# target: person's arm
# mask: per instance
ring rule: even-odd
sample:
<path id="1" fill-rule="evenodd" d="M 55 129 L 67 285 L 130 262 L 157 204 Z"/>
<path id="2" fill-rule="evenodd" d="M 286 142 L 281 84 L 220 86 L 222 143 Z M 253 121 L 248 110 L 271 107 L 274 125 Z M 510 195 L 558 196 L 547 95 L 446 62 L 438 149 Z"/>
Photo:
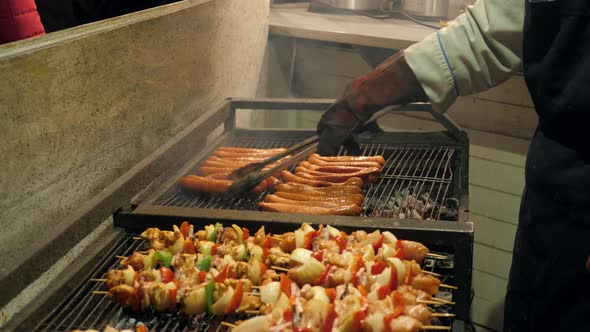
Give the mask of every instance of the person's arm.
<path id="1" fill-rule="evenodd" d="M 466 95 L 490 88 L 507 80 L 521 65 L 522 34 L 524 19 L 524 8 L 525 0 L 479 0 L 475 5 L 470 7 L 447 27 L 429 36 L 424 40 L 396 54 L 383 62 L 369 74 L 356 78 L 346 90 L 341 98 L 324 113 L 318 125 L 317 131 L 320 136 L 319 154 L 334 155 L 345 141 L 349 141 L 350 133 L 356 130 L 377 111 L 387 106 L 429 100 L 437 111 L 444 112 L 454 101 L 458 95 Z"/>
<path id="2" fill-rule="evenodd" d="M 406 60 L 417 78 L 429 99 L 439 111 L 445 111 L 455 100 L 458 95 L 466 95 L 486 90 L 502 83 L 521 67 L 522 38 L 525 0 L 479 0 L 445 28 L 429 36 L 421 42 L 412 46 L 405 50 Z"/>

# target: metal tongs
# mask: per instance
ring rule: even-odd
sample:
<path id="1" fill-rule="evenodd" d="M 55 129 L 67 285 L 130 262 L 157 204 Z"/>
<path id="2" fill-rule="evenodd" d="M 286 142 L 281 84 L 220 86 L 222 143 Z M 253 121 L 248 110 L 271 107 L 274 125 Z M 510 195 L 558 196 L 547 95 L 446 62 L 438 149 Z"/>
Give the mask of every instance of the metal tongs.
<path id="1" fill-rule="evenodd" d="M 257 186 L 265 179 L 279 171 L 287 168 L 303 160 L 309 155 L 317 151 L 319 140 L 319 136 L 315 135 L 305 140 L 300 142 L 283 152 L 267 159 L 261 162 L 252 163 L 235 170 L 228 177 L 235 181 L 228 189 L 225 196 L 234 197 L 243 192 L 251 189 Z M 431 111 L 432 109 L 430 104 L 422 103 L 416 103 L 405 105 L 389 106 L 375 113 L 371 118 L 361 125 L 358 125 L 351 129 L 347 136 L 353 133 L 358 127 L 366 125 L 377 120 L 392 110 L 403 108 L 405 110 L 418 110 L 422 111 L 426 110 Z M 288 159 L 282 161 L 267 170 L 262 170 L 267 166 L 290 155 Z"/>

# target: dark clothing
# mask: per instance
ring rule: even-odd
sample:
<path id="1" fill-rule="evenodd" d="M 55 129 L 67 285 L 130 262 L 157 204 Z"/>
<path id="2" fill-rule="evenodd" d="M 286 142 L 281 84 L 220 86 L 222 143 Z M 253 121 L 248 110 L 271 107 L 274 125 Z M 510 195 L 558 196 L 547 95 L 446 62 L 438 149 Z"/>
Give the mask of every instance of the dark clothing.
<path id="1" fill-rule="evenodd" d="M 149 8 L 179 1 L 180 0 L 36 0 L 38 10 L 45 28 L 47 32 L 57 31 L 75 26 L 118 16 Z"/>
<path id="2" fill-rule="evenodd" d="M 523 196 L 506 301 L 504 329 L 511 332 L 524 331 L 573 331 L 582 329 L 590 315 L 590 274 L 584 266 L 590 252 L 590 142 L 586 137 L 590 120 L 590 2 L 586 0 L 570 0 L 542 1 L 527 0 L 524 30 L 523 62 L 525 78 L 539 118 L 539 125 L 529 148 L 526 167 L 526 187 Z"/>

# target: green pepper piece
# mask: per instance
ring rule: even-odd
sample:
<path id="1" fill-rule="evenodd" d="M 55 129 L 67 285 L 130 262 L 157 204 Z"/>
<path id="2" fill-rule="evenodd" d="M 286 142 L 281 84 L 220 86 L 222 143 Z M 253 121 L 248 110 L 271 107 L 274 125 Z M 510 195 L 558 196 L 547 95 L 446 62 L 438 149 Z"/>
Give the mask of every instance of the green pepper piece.
<path id="1" fill-rule="evenodd" d="M 216 235 L 220 228 L 222 228 L 222 224 L 218 223 L 216 223 L 213 231 L 208 239 L 210 241 L 215 242 Z"/>
<path id="2" fill-rule="evenodd" d="M 244 261 L 248 261 L 249 254 L 248 253 L 248 249 L 246 243 L 243 244 L 244 249 L 243 256 L 242 254 L 241 260 Z"/>
<path id="3" fill-rule="evenodd" d="M 169 267 L 171 264 L 173 256 L 172 253 L 169 252 L 164 250 L 161 250 L 156 252 L 156 255 L 157 261 L 162 265 L 160 266 Z"/>
<path id="4" fill-rule="evenodd" d="M 211 309 L 213 302 L 213 298 L 215 287 L 215 283 L 212 279 L 203 287 L 205 288 L 205 292 L 207 307 L 207 311 L 210 315 L 211 313 Z"/>
<path id="5" fill-rule="evenodd" d="M 212 257 L 211 255 L 206 255 L 202 260 L 198 262 L 197 267 L 199 270 L 204 271 L 209 271 L 211 265 Z"/>

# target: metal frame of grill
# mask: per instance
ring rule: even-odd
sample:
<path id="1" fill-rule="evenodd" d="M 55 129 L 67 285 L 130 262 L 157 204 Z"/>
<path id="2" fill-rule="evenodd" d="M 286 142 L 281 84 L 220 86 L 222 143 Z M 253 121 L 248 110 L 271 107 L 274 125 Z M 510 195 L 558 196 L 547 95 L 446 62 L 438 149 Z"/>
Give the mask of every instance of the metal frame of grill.
<path id="1" fill-rule="evenodd" d="M 391 146 L 392 141 L 399 142 L 395 149 L 403 149 L 410 146 L 423 148 L 421 157 L 416 159 L 424 164 L 419 171 L 407 173 L 402 166 L 385 171 L 381 180 L 391 182 L 392 187 L 407 183 L 420 183 L 416 190 L 418 194 L 429 185 L 441 186 L 440 195 L 450 194 L 458 200 L 458 221 L 429 221 L 412 218 L 400 219 L 390 214 L 379 218 L 369 215 L 365 217 L 295 215 L 254 211 L 248 206 L 239 211 L 201 207 L 164 206 L 155 204 L 159 198 L 173 187 L 179 177 L 188 173 L 219 145 L 235 137 L 269 144 L 279 137 L 292 142 L 311 136 L 312 131 L 273 129 L 241 129 L 235 127 L 237 109 L 252 109 L 280 111 L 289 110 L 325 110 L 333 100 L 266 99 L 238 100 L 229 99 L 218 109 L 209 111 L 116 181 L 90 204 L 80 211 L 79 218 L 71 222 L 69 227 L 85 232 L 94 220 L 102 220 L 116 209 L 114 234 L 118 234 L 122 228 L 127 232 L 141 231 L 147 227 L 169 228 L 174 224 L 187 219 L 198 226 L 207 223 L 221 221 L 254 228 L 263 225 L 270 231 L 285 231 L 299 227 L 302 221 L 314 224 L 335 225 L 345 231 L 364 229 L 369 231 L 374 229 L 391 230 L 398 236 L 423 242 L 432 250 L 450 254 L 453 259 L 451 264 L 453 282 L 462 287 L 453 293 L 453 299 L 457 303 L 452 310 L 457 315 L 453 331 L 465 331 L 463 321 L 470 322 L 471 271 L 473 246 L 473 224 L 468 221 L 468 202 L 467 181 L 468 159 L 468 142 L 466 134 L 446 116 L 432 112 L 433 117 L 445 127 L 445 131 L 425 132 L 396 132 L 383 134 L 361 142 L 368 153 L 379 152 L 378 147 Z M 87 279 L 79 273 L 59 287 L 55 287 L 54 294 L 28 318 L 27 327 L 35 326 L 52 308 L 54 313 L 65 309 L 57 305 L 74 285 L 83 293 Z M 99 269 L 95 262 L 105 257 L 103 253 L 93 254 L 89 264 L 83 268 L 73 267 L 91 275 Z M 0 281 L 2 285 L 9 285 L 18 278 L 19 269 Z M 45 251 L 39 251 L 28 263 L 48 258 Z M 430 175 L 432 170 L 440 170 L 444 171 L 434 178 Z M 369 188 L 366 197 L 371 198 L 378 194 Z M 45 249 L 50 250 L 57 242 L 46 244 Z M 449 158 L 433 158 L 438 154 Z M 70 296 L 62 304 L 75 298 Z"/>

